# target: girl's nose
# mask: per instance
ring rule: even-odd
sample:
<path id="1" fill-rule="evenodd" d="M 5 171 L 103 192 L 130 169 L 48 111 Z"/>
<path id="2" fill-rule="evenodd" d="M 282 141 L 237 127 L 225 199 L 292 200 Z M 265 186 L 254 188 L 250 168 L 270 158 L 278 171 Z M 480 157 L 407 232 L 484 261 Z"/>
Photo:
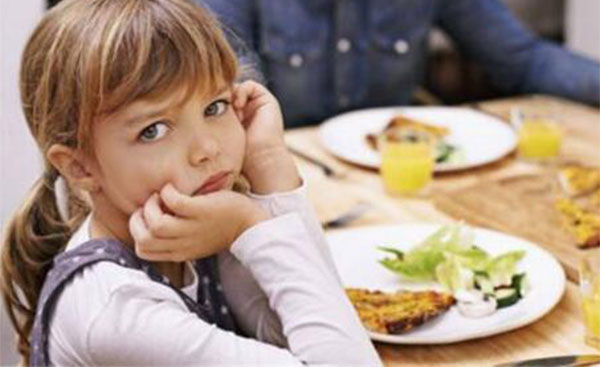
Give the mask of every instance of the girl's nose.
<path id="1" fill-rule="evenodd" d="M 199 165 L 214 160 L 220 153 L 220 147 L 217 140 L 210 132 L 204 130 L 203 132 L 199 132 L 191 136 L 191 139 L 189 153 L 189 160 L 192 165 Z"/>

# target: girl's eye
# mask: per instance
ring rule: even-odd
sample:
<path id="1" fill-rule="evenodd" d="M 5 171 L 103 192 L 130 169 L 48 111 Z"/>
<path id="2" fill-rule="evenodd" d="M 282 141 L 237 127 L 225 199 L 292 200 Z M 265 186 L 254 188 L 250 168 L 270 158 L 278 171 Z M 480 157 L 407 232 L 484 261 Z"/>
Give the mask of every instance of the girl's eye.
<path id="1" fill-rule="evenodd" d="M 230 102 L 224 99 L 222 99 L 214 102 L 209 105 L 205 110 L 205 116 L 218 116 L 226 112 L 227 109 L 230 103 Z"/>
<path id="2" fill-rule="evenodd" d="M 166 123 L 162 122 L 156 122 L 143 129 L 139 135 L 139 139 L 145 142 L 149 142 L 157 140 L 163 137 L 168 131 L 168 127 Z"/>

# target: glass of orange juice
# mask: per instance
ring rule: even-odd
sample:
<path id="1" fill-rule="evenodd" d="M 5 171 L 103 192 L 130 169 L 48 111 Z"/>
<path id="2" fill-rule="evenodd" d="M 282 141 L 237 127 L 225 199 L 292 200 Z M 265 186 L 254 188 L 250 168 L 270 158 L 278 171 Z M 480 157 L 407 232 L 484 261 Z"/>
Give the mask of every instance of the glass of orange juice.
<path id="1" fill-rule="evenodd" d="M 557 121 L 551 115 L 543 114 L 532 114 L 524 114 L 521 125 L 518 131 L 518 147 L 519 155 L 525 159 L 538 160 L 545 160 L 558 157 L 562 143 L 562 131 Z"/>
<path id="2" fill-rule="evenodd" d="M 431 182 L 434 168 L 434 145 L 430 138 L 426 135 L 416 133 L 411 135 L 410 133 L 392 140 L 384 138 L 380 139 L 381 165 L 380 171 L 386 190 L 390 193 L 396 195 L 416 195 L 422 193 L 426 186 Z"/>
<path id="3" fill-rule="evenodd" d="M 585 343 L 592 347 L 600 350 L 600 249 L 595 249 L 580 260 L 579 273 L 579 280 L 583 318 L 585 326 Z"/>

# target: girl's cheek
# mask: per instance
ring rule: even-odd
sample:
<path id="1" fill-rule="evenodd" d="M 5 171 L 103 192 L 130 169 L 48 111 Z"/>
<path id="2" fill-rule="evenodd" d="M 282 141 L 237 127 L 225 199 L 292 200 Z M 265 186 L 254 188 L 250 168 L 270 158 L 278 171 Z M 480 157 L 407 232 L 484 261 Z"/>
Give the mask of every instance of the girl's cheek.
<path id="1" fill-rule="evenodd" d="M 173 180 L 173 174 L 170 172 L 174 169 L 171 164 L 171 168 L 168 164 L 152 164 L 144 163 L 137 167 L 137 178 L 132 179 L 133 189 L 143 194 L 140 197 L 146 200 L 152 193 L 160 191 L 165 184 Z"/>

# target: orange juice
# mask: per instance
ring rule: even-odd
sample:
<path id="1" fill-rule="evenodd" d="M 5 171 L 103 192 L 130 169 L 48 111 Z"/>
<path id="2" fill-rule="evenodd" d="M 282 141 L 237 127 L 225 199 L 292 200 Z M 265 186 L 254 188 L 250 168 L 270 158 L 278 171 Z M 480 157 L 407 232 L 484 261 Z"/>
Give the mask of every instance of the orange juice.
<path id="1" fill-rule="evenodd" d="M 432 145 L 428 142 L 404 142 L 386 142 L 383 146 L 382 152 L 381 173 L 384 184 L 389 192 L 395 194 L 415 194 L 420 191 L 431 181 L 434 167 L 434 158 L 432 149 Z"/>
<path id="2" fill-rule="evenodd" d="M 589 258 L 581 261 L 580 270 L 580 290 L 582 302 L 583 319 L 586 330 L 585 340 L 588 345 L 600 350 L 600 268 L 597 267 L 600 262 L 600 252 L 596 254 L 590 254 Z"/>
<path id="3" fill-rule="evenodd" d="M 583 311 L 584 321 L 587 331 L 585 340 L 588 345 L 600 350 L 600 275 L 598 275 L 595 280 L 593 287 L 590 293 L 586 295 L 582 295 L 583 303 Z"/>
<path id="4" fill-rule="evenodd" d="M 532 158 L 536 159 L 545 158 L 551 158 L 557 156 L 559 152 L 562 140 L 562 133 L 556 123 L 552 121 L 544 119 L 529 119 L 524 122 L 519 132 L 519 142 L 518 146 L 520 155 L 526 158 Z"/>

